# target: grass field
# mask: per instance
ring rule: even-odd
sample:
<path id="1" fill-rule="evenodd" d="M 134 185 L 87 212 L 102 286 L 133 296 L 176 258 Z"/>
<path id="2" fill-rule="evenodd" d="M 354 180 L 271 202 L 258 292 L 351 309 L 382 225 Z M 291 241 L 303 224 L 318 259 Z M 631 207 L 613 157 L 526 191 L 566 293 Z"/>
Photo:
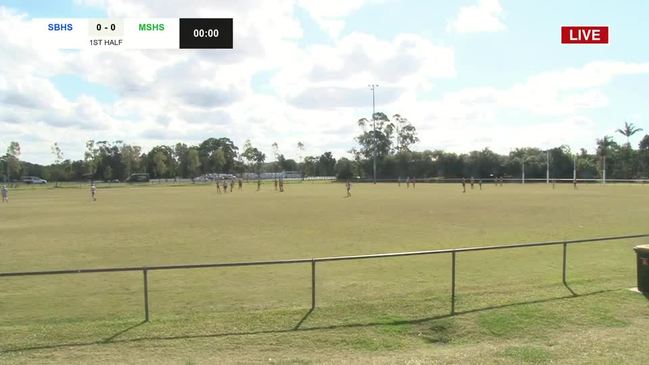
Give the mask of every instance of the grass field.
<path id="1" fill-rule="evenodd" d="M 0 363 L 154 363 L 195 364 L 229 362 L 278 363 L 543 363 L 646 363 L 649 320 L 649 303 L 644 296 L 625 290 L 635 285 L 635 258 L 632 247 L 644 241 L 631 240 L 569 246 L 568 282 L 578 296 L 573 296 L 561 283 L 561 246 L 552 247 L 467 253 L 458 254 L 457 316 L 450 316 L 450 256 L 444 255 L 326 263 L 318 263 L 318 307 L 310 314 L 310 265 L 182 270 L 149 273 L 151 322 L 142 324 L 142 272 L 10 278 L 0 279 Z M 389 184 L 355 184 L 352 199 L 345 199 L 344 184 L 288 184 L 286 193 L 277 193 L 268 184 L 258 193 L 252 183 L 242 191 L 217 196 L 214 186 L 153 186 L 100 189 L 97 202 L 90 202 L 87 188 L 11 190 L 10 203 L 0 205 L 0 272 L 321 257 L 631 234 L 648 232 L 649 185 L 582 185 L 574 192 L 571 185 L 514 184 L 498 187 L 488 184 L 462 194 L 459 184 L 417 185 L 416 190 Z"/>

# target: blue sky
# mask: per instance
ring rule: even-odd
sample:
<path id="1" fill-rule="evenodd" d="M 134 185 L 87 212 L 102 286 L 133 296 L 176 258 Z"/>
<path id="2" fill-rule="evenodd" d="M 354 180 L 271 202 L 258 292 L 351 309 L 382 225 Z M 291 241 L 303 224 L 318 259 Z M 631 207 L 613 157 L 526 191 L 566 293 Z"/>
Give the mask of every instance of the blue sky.
<path id="1" fill-rule="evenodd" d="M 5 132 L 0 138 L 0 150 L 14 140 L 21 142 L 25 159 L 45 163 L 51 160 L 50 145 L 58 141 L 69 158 L 82 158 L 84 140 L 123 140 L 146 148 L 181 141 L 191 145 L 211 136 L 229 136 L 240 146 L 248 139 L 270 155 L 272 142 L 277 142 L 285 156 L 298 157 L 297 141 L 306 144 L 306 154 L 318 154 L 330 150 L 341 157 L 354 147 L 355 121 L 371 113 L 371 96 L 366 84 L 379 83 L 376 98 L 380 111 L 405 115 L 419 129 L 419 149 L 444 149 L 461 152 L 488 147 L 502 153 L 521 146 L 549 147 L 564 144 L 593 151 L 595 138 L 613 134 L 626 120 L 649 129 L 647 112 L 642 99 L 649 85 L 649 49 L 643 40 L 649 18 L 649 3 L 641 1 L 532 1 L 496 0 L 438 1 L 357 0 L 207 1 L 194 0 L 157 2 L 152 0 L 111 2 L 100 0 L 50 1 L 0 1 L 0 38 L 4 44 L 0 61 L 0 126 Z M 109 51 L 104 52 L 48 50 L 42 51 L 16 40 L 15 32 L 32 18 L 49 17 L 63 18 L 196 17 L 234 17 L 235 50 Z M 609 25 L 610 45 L 560 45 L 561 25 Z M 644 133 L 631 138 L 636 144 Z"/>

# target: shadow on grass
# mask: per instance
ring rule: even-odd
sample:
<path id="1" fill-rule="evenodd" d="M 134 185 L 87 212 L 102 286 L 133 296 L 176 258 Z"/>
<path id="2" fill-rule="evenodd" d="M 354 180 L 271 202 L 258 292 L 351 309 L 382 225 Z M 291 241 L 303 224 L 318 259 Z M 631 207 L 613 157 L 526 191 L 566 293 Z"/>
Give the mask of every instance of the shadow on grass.
<path id="1" fill-rule="evenodd" d="M 114 342 L 114 339 L 126 333 L 131 330 L 136 328 L 146 323 L 146 321 L 141 321 L 126 328 L 106 338 L 96 341 L 81 343 L 77 343 L 59 344 L 28 347 L 14 349 L 4 350 L 0 350 L 0 354 L 25 351 L 32 350 L 51 349 L 71 347 L 87 346 L 105 344 L 120 342 L 125 342 L 119 340 Z"/>
<path id="2" fill-rule="evenodd" d="M 572 295 L 498 305 L 460 311 L 456 311 L 455 315 L 449 314 L 404 320 L 382 321 L 344 324 L 324 326 L 307 327 L 303 328 L 302 325 L 315 310 L 309 309 L 299 321 L 296 325 L 291 328 L 269 330 L 230 332 L 190 335 L 166 336 L 150 336 L 119 340 L 114 340 L 119 336 L 147 322 L 143 321 L 122 330 L 104 339 L 90 342 L 61 344 L 47 345 L 0 350 L 0 355 L 4 353 L 11 353 L 34 350 L 90 346 L 96 345 L 126 343 L 146 341 L 179 340 L 187 339 L 216 338 L 236 336 L 249 336 L 254 335 L 277 334 L 297 333 L 301 332 L 331 330 L 350 328 L 359 328 L 379 326 L 392 326 L 412 324 L 419 324 L 427 322 L 466 314 L 531 304 L 536 304 L 595 295 L 618 290 L 619 289 L 607 289 L 581 294 L 577 294 L 571 290 Z M 645 298 L 649 299 L 649 294 L 645 294 Z"/>
<path id="3" fill-rule="evenodd" d="M 314 308 L 311 308 L 300 320 L 293 329 L 295 332 L 295 330 L 299 330 L 302 324 L 310 315 L 314 310 Z"/>
<path id="4" fill-rule="evenodd" d="M 578 294 L 574 291 L 573 290 L 568 284 L 566 281 L 563 281 L 563 285 L 570 291 L 573 296 L 577 296 Z"/>
<path id="5" fill-rule="evenodd" d="M 108 337 L 101 341 L 97 341 L 100 343 L 109 343 L 119 336 L 146 323 L 146 321 L 142 321 L 138 323 L 137 323 L 118 332 Z"/>
<path id="6" fill-rule="evenodd" d="M 571 299 L 580 297 L 584 297 L 620 290 L 618 289 L 607 289 L 601 290 L 580 294 L 575 293 L 572 289 L 568 288 L 572 295 L 568 295 L 559 297 L 543 299 L 524 301 L 526 302 L 520 302 L 497 305 L 473 309 L 461 311 L 456 311 L 456 315 L 460 315 L 485 311 L 496 309 L 500 309 L 505 308 L 531 304 L 537 304 L 561 300 L 567 299 Z"/>

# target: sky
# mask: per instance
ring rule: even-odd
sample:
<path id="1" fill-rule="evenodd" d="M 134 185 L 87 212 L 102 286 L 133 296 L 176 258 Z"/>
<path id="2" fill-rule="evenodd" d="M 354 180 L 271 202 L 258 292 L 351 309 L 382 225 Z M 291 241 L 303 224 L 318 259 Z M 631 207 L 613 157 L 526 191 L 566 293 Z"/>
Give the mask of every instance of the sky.
<path id="1" fill-rule="evenodd" d="M 376 84 L 376 109 L 390 116 L 400 113 L 416 127 L 420 140 L 414 149 L 441 149 L 457 153 L 486 148 L 505 154 L 517 147 L 549 148 L 562 145 L 594 151 L 596 139 L 611 134 L 620 144 L 627 140 L 615 131 L 629 121 L 649 131 L 649 122 L 644 97 L 649 94 L 649 47 L 644 40 L 649 22 L 649 2 L 638 0 L 616 1 L 428 0 L 210 0 L 156 1 L 112 0 L 12 1 L 0 0 L 0 152 L 12 141 L 20 142 L 23 160 L 48 164 L 54 160 L 50 147 L 57 141 L 67 159 L 83 159 L 85 140 L 119 140 L 148 149 L 156 145 L 182 142 L 192 146 L 209 137 L 229 137 L 241 148 L 248 139 L 271 158 L 273 142 L 288 159 L 332 151 L 336 157 L 347 156 L 361 130 L 357 125 L 358 119 L 372 116 L 372 94 L 367 84 Z M 36 48 L 27 41 L 23 30 L 32 18 L 229 17 L 234 18 L 234 50 L 61 50 Z M 566 25 L 606 25 L 610 28 L 609 45 L 561 45 L 559 28 Z M 636 146 L 644 132 L 630 138 Z M 297 150 L 298 141 L 304 144 L 304 151 Z"/>

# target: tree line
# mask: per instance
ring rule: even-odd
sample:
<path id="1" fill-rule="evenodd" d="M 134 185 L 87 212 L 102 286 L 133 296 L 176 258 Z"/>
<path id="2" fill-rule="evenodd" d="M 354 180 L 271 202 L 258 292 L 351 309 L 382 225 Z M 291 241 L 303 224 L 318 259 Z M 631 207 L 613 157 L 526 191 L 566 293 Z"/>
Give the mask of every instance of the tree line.
<path id="1" fill-rule="evenodd" d="M 616 178 L 620 179 L 649 178 L 649 135 L 645 135 L 635 149 L 630 143 L 628 138 L 643 130 L 628 122 L 616 132 L 626 137 L 626 143 L 619 144 L 609 135 L 595 141 L 597 151 L 591 155 L 584 149 L 573 151 L 566 145 L 544 150 L 534 147 L 517 148 L 505 155 L 496 153 L 487 148 L 459 154 L 436 149 L 432 150 L 412 151 L 412 146 L 419 141 L 416 128 L 403 116 L 396 114 L 391 118 L 378 111 L 370 120 L 363 118 L 356 121 L 362 132 L 354 139 L 357 145 L 349 151 L 351 158 L 335 158 L 331 151 L 313 156 L 299 156 L 297 160 L 285 158 L 277 142 L 271 145 L 273 161 L 266 161 L 267 156 L 248 139 L 241 149 L 228 137 L 208 138 L 195 146 L 182 143 L 171 145 L 159 145 L 146 152 L 139 146 L 119 141 L 86 141 L 83 160 L 67 160 L 58 143 L 51 145 L 53 162 L 47 166 L 20 160 L 21 150 L 19 142 L 12 141 L 0 161 L 0 174 L 7 180 L 16 180 L 23 176 L 38 176 L 53 181 L 78 181 L 88 179 L 111 181 L 116 180 L 123 181 L 133 173 L 147 172 L 152 178 L 192 178 L 211 173 L 229 173 L 233 174 L 290 171 L 297 171 L 305 177 L 316 176 L 335 176 L 340 179 L 373 177 L 373 160 L 377 163 L 377 179 L 390 179 L 409 176 L 421 178 L 456 178 L 465 177 L 486 178 L 492 176 L 520 177 L 524 169 L 526 178 L 545 178 L 546 164 L 550 165 L 550 176 L 554 178 L 572 178 L 575 165 L 578 178 Z M 296 147 L 301 155 L 305 148 L 303 142 L 297 142 Z"/>

